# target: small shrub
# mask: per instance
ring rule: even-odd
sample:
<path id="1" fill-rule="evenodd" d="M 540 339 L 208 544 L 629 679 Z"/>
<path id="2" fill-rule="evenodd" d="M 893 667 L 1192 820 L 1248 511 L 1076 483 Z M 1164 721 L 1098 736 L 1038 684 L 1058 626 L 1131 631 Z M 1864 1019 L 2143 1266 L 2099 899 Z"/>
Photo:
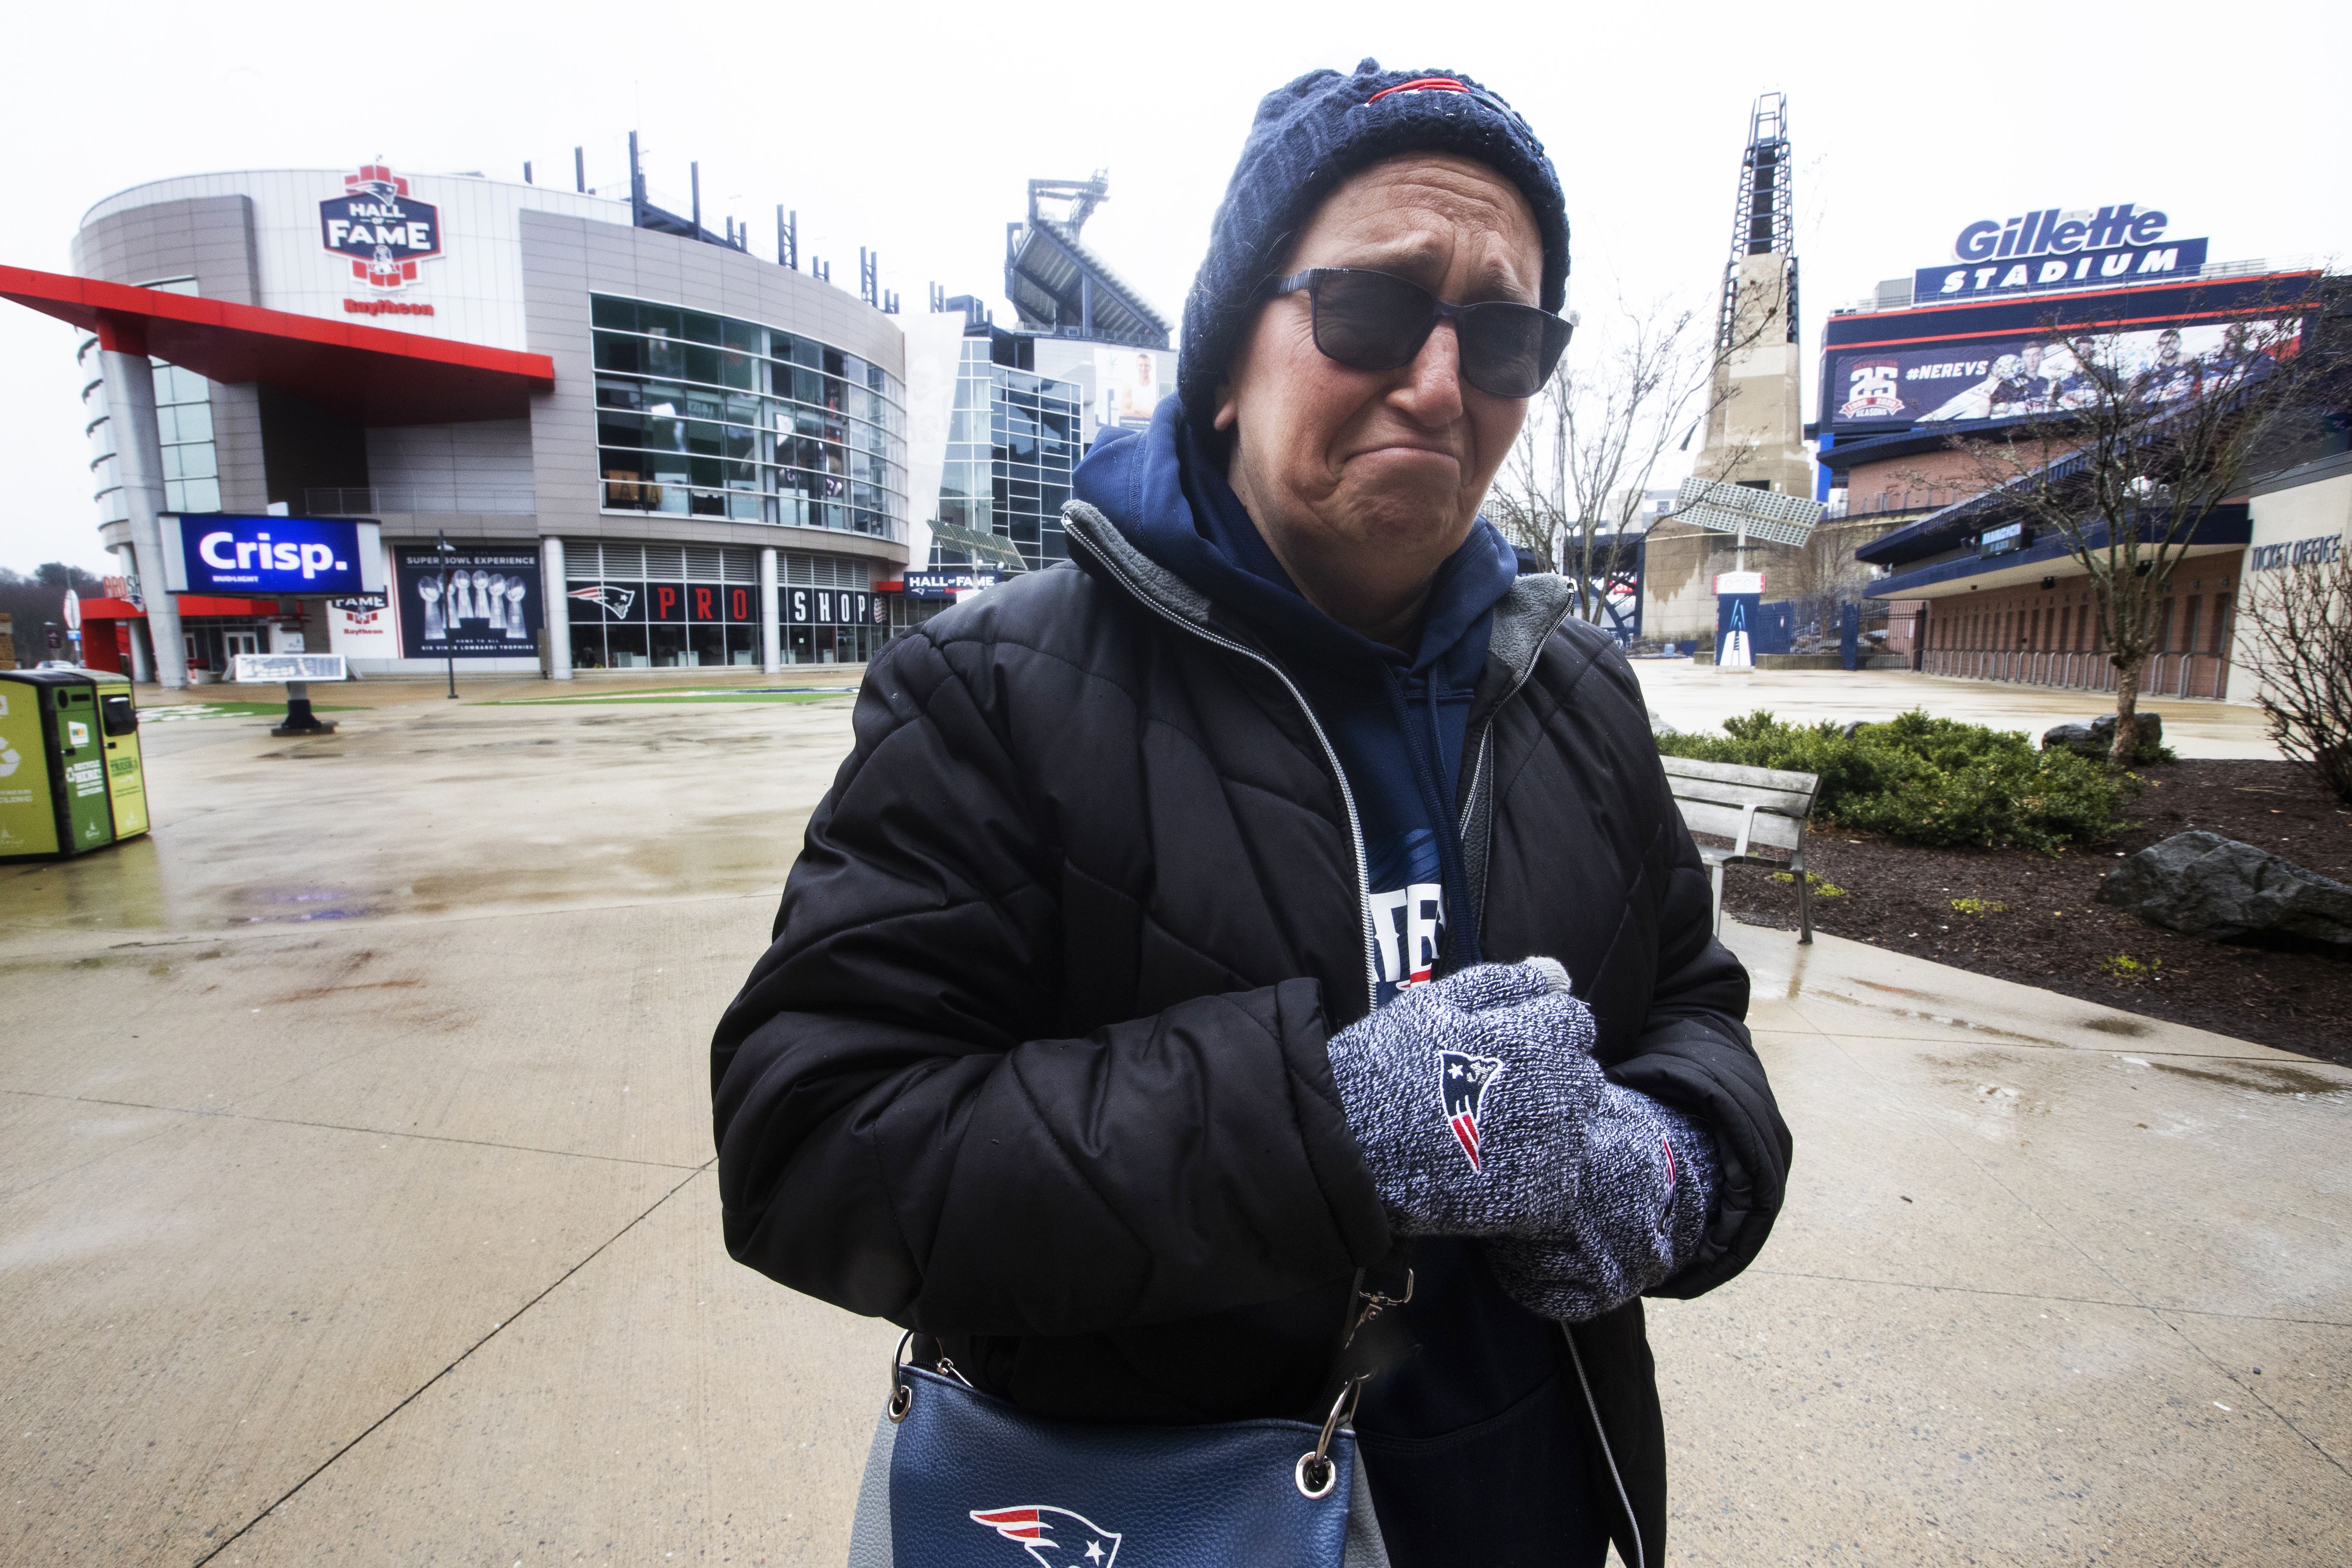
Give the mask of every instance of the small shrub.
<path id="1" fill-rule="evenodd" d="M 2149 980 L 2158 978 L 2163 964 L 2161 958 L 2142 962 L 2127 954 L 2116 954 L 2102 962 L 2102 970 L 2112 978 L 2118 980 Z"/>
<path id="2" fill-rule="evenodd" d="M 2106 839 L 2120 826 L 2119 812 L 2137 780 L 2066 751 L 2039 752 L 2026 734 L 1936 718 L 1916 710 L 1883 723 L 1790 725 L 1764 710 L 1724 721 L 1725 736 L 1674 732 L 1657 736 L 1662 752 L 1701 760 L 1809 773 L 1821 777 L 1812 816 L 1822 824 L 1874 831 L 1902 841 L 1934 847 L 2023 846 L 2054 854 L 2067 844 Z"/>
<path id="3" fill-rule="evenodd" d="M 1809 871 L 1804 875 L 1814 896 L 1832 899 L 1846 896 L 1848 890 L 1828 881 L 1818 874 Z M 1793 885 L 1795 880 L 1794 874 L 1788 872 L 1771 873 L 1770 879 L 1776 883 Z"/>
<path id="4" fill-rule="evenodd" d="M 1970 897 L 1950 900 L 1950 906 L 1956 912 L 1973 917 L 2006 912 L 2008 908 L 2004 902 Z"/>

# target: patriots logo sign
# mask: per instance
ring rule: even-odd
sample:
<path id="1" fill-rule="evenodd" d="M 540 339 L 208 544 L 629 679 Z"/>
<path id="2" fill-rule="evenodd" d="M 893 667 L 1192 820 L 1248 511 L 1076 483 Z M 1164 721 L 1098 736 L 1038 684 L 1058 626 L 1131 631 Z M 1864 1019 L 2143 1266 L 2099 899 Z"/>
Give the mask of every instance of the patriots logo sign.
<path id="1" fill-rule="evenodd" d="M 1006 1509 L 973 1510 L 969 1515 L 974 1522 L 995 1531 L 1000 1537 L 1021 1545 L 1040 1568 L 1068 1568 L 1082 1563 L 1088 1568 L 1112 1568 L 1122 1540 L 1121 1533 L 1102 1529 L 1072 1510 L 1049 1506 L 1029 1505 Z"/>
<path id="2" fill-rule="evenodd" d="M 383 164 L 368 164 L 343 179 L 345 195 L 320 203 L 323 248 L 350 259 L 352 278 L 373 289 L 394 290 L 417 282 L 419 263 L 441 256 L 436 206 L 410 196 L 408 181 Z"/>
<path id="3" fill-rule="evenodd" d="M 1440 1085 L 1442 1100 L 1450 1125 L 1475 1172 L 1481 1170 L 1479 1119 L 1485 1093 L 1502 1071 L 1501 1060 L 1448 1051 L 1440 1053 Z"/>
<path id="4" fill-rule="evenodd" d="M 571 599 L 598 605 L 614 618 L 626 618 L 636 595 L 633 589 L 604 584 L 597 584 L 571 590 L 567 595 Z"/>

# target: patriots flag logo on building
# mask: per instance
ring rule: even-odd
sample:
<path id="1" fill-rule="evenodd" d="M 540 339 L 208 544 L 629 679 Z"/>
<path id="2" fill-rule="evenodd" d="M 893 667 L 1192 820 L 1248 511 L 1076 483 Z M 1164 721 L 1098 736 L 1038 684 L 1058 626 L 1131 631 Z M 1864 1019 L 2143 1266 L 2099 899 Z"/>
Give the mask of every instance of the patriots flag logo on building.
<path id="1" fill-rule="evenodd" d="M 598 605 L 614 618 L 625 618 L 635 598 L 635 590 L 606 584 L 599 584 L 571 590 L 567 595 L 571 599 Z"/>
<path id="2" fill-rule="evenodd" d="M 1479 1119 L 1485 1093 L 1502 1071 L 1501 1060 L 1448 1051 L 1440 1053 L 1440 1082 L 1442 1100 L 1451 1127 L 1475 1172 L 1481 1170 Z"/>
<path id="3" fill-rule="evenodd" d="M 1070 1568 L 1082 1563 L 1088 1568 L 1112 1568 L 1123 1537 L 1119 1532 L 1105 1530 L 1074 1511 L 1051 1506 L 1029 1505 L 1004 1509 L 971 1510 L 972 1521 L 995 1531 L 1000 1537 L 1021 1545 L 1040 1568 Z"/>
<path id="4" fill-rule="evenodd" d="M 395 290 L 417 282 L 419 263 L 441 256 L 436 206 L 412 197 L 408 181 L 381 163 L 372 163 L 343 178 L 345 195 L 320 202 L 321 240 L 326 250 L 349 258 L 353 279 L 376 290 Z"/>

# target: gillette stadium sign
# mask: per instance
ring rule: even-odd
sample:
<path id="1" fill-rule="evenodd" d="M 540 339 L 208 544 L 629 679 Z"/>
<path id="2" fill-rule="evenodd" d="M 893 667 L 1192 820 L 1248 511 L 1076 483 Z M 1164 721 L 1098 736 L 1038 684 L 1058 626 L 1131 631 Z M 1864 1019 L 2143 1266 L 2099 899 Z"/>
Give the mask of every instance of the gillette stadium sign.
<path id="1" fill-rule="evenodd" d="M 1916 270 L 1913 304 L 2100 286 L 2113 286 L 2195 277 L 2206 262 L 2209 240 L 2168 238 L 2168 216 L 2161 210 L 2141 210 L 2130 202 L 2092 208 L 2042 209 L 2000 218 L 1982 218 L 1966 225 L 1954 239 L 1953 262 Z"/>

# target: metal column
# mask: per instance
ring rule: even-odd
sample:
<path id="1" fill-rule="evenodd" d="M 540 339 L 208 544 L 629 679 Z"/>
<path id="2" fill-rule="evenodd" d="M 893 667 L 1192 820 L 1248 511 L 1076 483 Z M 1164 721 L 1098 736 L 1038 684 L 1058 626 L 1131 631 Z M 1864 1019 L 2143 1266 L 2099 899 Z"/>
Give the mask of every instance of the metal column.
<path id="1" fill-rule="evenodd" d="M 779 561 L 777 549 L 764 546 L 760 552 L 760 617 L 762 666 L 764 673 L 774 674 L 782 670 L 782 633 L 779 595 Z"/>
<path id="2" fill-rule="evenodd" d="M 548 679 L 567 681 L 574 678 L 570 637 L 564 546 L 562 538 L 551 535 L 541 538 L 544 614 L 542 618 L 548 648 Z"/>
<path id="3" fill-rule="evenodd" d="M 101 320 L 99 325 L 102 373 L 114 445 L 157 679 L 166 689 L 184 689 L 188 684 L 185 649 L 177 604 L 168 590 L 159 518 L 164 505 L 160 436 L 153 385 L 153 368 L 146 352 L 143 331 L 139 326 Z"/>

